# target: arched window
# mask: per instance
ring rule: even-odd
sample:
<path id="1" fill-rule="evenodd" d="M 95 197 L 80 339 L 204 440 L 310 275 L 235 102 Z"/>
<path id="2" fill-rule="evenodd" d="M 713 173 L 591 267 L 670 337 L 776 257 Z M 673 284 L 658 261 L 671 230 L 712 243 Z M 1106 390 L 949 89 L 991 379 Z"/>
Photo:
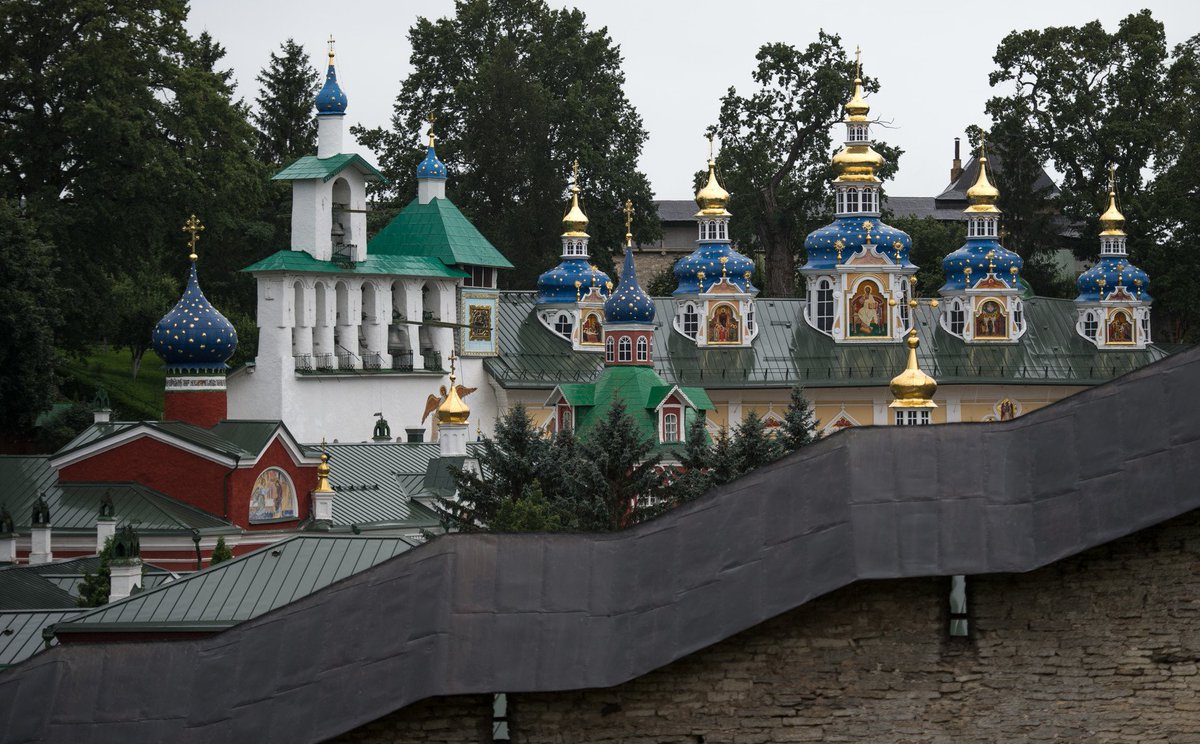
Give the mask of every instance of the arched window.
<path id="1" fill-rule="evenodd" d="M 623 362 L 627 362 L 632 361 L 632 342 L 629 336 L 622 336 L 619 341 L 618 348 L 618 361 Z"/>
<path id="2" fill-rule="evenodd" d="M 747 337 L 754 335 L 755 325 L 755 312 L 753 303 L 751 303 L 745 316 L 746 324 L 746 331 Z"/>
<path id="3" fill-rule="evenodd" d="M 950 307 L 949 313 L 950 323 L 950 332 L 954 335 L 961 337 L 964 331 L 966 314 L 963 306 L 961 300 L 954 300 Z"/>
<path id="4" fill-rule="evenodd" d="M 698 314 L 694 305 L 690 304 L 685 304 L 683 316 L 683 333 L 690 338 L 695 339 L 698 332 Z"/>
<path id="5" fill-rule="evenodd" d="M 709 223 L 708 228 L 708 236 L 711 241 L 717 239 L 717 224 L 715 221 Z"/>
<path id="6" fill-rule="evenodd" d="M 728 227 L 727 223 L 721 221 L 718 225 L 718 239 L 724 240 L 728 239 L 727 229 Z"/>
<path id="7" fill-rule="evenodd" d="M 815 313 L 817 328 L 822 331 L 827 333 L 832 330 L 834 318 L 834 293 L 832 279 L 822 278 L 817 281 L 815 296 Z"/>
<path id="8" fill-rule="evenodd" d="M 679 437 L 678 416 L 674 413 L 666 413 L 663 419 L 663 442 L 674 442 L 679 441 Z"/>
<path id="9" fill-rule="evenodd" d="M 859 211 L 859 202 L 858 195 L 859 197 L 858 189 L 847 189 L 846 196 L 847 198 L 846 211 L 852 213 Z"/>
<path id="10" fill-rule="evenodd" d="M 608 337 L 605 342 L 606 358 L 606 362 L 614 362 L 614 340 L 612 337 Z"/>
<path id="11" fill-rule="evenodd" d="M 1084 314 L 1083 325 L 1084 334 L 1090 339 L 1095 340 L 1099 332 L 1099 320 L 1096 311 L 1089 311 Z"/>
<path id="12" fill-rule="evenodd" d="M 845 212 L 845 197 L 844 192 L 840 191 L 836 191 L 836 212 L 841 213 Z"/>
<path id="13" fill-rule="evenodd" d="M 637 342 L 637 361 L 643 362 L 648 360 L 648 343 L 646 337 L 640 337 Z"/>
<path id="14" fill-rule="evenodd" d="M 901 324 L 903 328 L 908 328 L 910 321 L 909 295 L 910 287 L 909 279 L 901 279 L 900 283 L 901 287 L 901 291 L 900 314 Z"/>
<path id="15" fill-rule="evenodd" d="M 556 333 L 564 337 L 569 338 L 572 332 L 573 324 L 569 315 L 565 313 L 559 313 L 555 321 L 554 329 Z"/>
<path id="16" fill-rule="evenodd" d="M 1024 329 L 1023 304 L 1019 299 L 1014 298 L 1012 315 L 1013 329 L 1014 333 L 1019 333 Z"/>

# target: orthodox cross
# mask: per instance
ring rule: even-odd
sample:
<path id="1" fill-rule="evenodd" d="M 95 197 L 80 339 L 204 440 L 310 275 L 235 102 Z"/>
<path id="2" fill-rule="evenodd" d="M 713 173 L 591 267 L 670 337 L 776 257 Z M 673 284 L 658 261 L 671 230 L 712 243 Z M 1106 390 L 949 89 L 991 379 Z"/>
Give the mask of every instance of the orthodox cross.
<path id="1" fill-rule="evenodd" d="M 335 40 L 332 33 L 327 40 L 328 46 L 328 54 L 331 64 L 334 57 L 334 48 Z"/>
<path id="2" fill-rule="evenodd" d="M 1110 192 L 1115 192 L 1115 171 L 1117 168 L 1116 162 L 1110 162 L 1108 167 L 1109 173 L 1109 182 Z"/>
<path id="3" fill-rule="evenodd" d="M 572 180 L 574 185 L 578 187 L 579 179 L 579 173 L 580 169 L 579 162 L 578 158 L 574 158 L 572 165 Z"/>
<path id="4" fill-rule="evenodd" d="M 709 145 L 709 159 L 710 161 L 714 159 L 714 138 L 715 134 L 711 131 L 707 134 L 707 138 Z"/>
<path id="5" fill-rule="evenodd" d="M 429 124 L 429 147 L 433 147 L 435 141 L 434 126 L 436 117 L 432 110 L 428 115 L 427 120 Z"/>
<path id="6" fill-rule="evenodd" d="M 626 246 L 631 248 L 632 242 L 632 234 L 631 232 L 632 218 L 634 211 L 631 199 L 627 199 L 624 206 L 626 234 Z"/>
<path id="7" fill-rule="evenodd" d="M 855 64 L 856 68 L 855 77 L 857 78 L 861 78 L 861 51 L 860 47 L 856 45 L 856 51 Z"/>
<path id="8" fill-rule="evenodd" d="M 196 244 L 199 238 L 199 233 L 203 232 L 205 228 L 193 213 L 182 229 L 185 232 L 191 233 L 191 237 L 188 244 L 190 251 L 189 257 L 192 261 L 196 261 L 198 257 L 195 250 Z"/>
<path id="9" fill-rule="evenodd" d="M 987 132 L 980 130 L 980 157 L 986 157 L 986 140 Z"/>

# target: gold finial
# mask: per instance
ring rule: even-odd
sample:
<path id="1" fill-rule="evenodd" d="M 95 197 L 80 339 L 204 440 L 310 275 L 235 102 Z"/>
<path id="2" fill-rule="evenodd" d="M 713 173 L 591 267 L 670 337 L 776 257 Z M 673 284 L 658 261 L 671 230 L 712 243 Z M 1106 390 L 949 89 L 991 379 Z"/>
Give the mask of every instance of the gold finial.
<path id="1" fill-rule="evenodd" d="M 726 208 L 731 195 L 719 184 L 715 172 L 715 159 L 713 153 L 713 141 L 714 135 L 710 132 L 707 136 L 709 144 L 708 174 L 706 185 L 696 193 L 695 200 L 700 209 L 696 217 L 712 216 L 723 217 L 731 216 Z"/>
<path id="2" fill-rule="evenodd" d="M 856 46 L 855 61 L 855 71 L 853 95 L 849 102 L 844 106 L 848 116 L 847 121 L 866 121 L 866 117 L 869 112 L 869 105 L 863 97 L 861 74 L 861 49 Z"/>
<path id="3" fill-rule="evenodd" d="M 632 237 L 633 239 L 631 229 L 634 211 L 632 201 L 628 199 L 624 203 L 625 222 L 626 232 L 625 236 L 626 242 L 626 247 L 632 247 Z"/>
<path id="4" fill-rule="evenodd" d="M 919 340 L 915 326 L 909 332 L 906 339 L 908 350 L 906 369 L 891 380 L 890 387 L 894 398 L 889 408 L 905 408 L 930 409 L 938 407 L 932 400 L 937 387 L 936 381 L 920 369 L 917 359 L 917 351 Z M 916 307 L 916 301 L 911 299 L 909 307 Z"/>
<path id="5" fill-rule="evenodd" d="M 749 284 L 752 278 L 752 271 L 746 270 L 743 275 L 744 280 Z"/>
<path id="6" fill-rule="evenodd" d="M 447 389 L 445 398 L 437 408 L 437 419 L 440 424 L 466 425 L 469 420 L 470 409 L 460 396 L 456 382 L 456 372 L 455 363 L 457 358 L 452 350 L 449 358 L 450 364 L 449 385 Z"/>
<path id="7" fill-rule="evenodd" d="M 721 264 L 722 272 L 722 276 L 724 279 L 727 275 L 727 263 L 729 259 L 728 256 L 721 256 L 719 260 Z"/>
<path id="8" fill-rule="evenodd" d="M 1115 180 L 1116 163 L 1109 163 L 1109 206 L 1099 219 L 1102 229 L 1101 236 L 1111 236 L 1118 237 L 1126 235 L 1123 229 L 1125 218 L 1116 205 Z"/>
<path id="9" fill-rule="evenodd" d="M 697 277 L 699 284 L 699 288 L 702 293 L 704 290 L 704 280 L 707 274 L 703 271 L 697 272 Z"/>
<path id="10" fill-rule="evenodd" d="M 579 162 L 577 157 L 572 164 L 571 182 L 568 187 L 571 198 L 571 203 L 562 221 L 564 231 L 561 237 L 568 238 L 584 238 L 589 237 L 585 230 L 589 220 L 579 205 Z"/>
<path id="11" fill-rule="evenodd" d="M 335 41 L 334 37 L 331 33 L 327 41 L 328 47 L 328 55 L 329 63 L 331 66 L 334 62 L 335 55 L 334 50 Z"/>
<path id="12" fill-rule="evenodd" d="M 842 259 L 842 252 L 844 248 L 844 243 L 841 239 L 835 240 L 834 246 L 836 250 L 837 257 L 837 261 L 840 263 Z"/>
<path id="13" fill-rule="evenodd" d="M 994 262 L 995 254 L 993 250 L 989 250 L 985 257 L 988 259 L 988 264 L 989 274 L 993 274 L 995 266 Z"/>
<path id="14" fill-rule="evenodd" d="M 203 232 L 205 228 L 200 222 L 195 214 L 192 214 L 183 227 L 183 231 L 192 234 L 188 244 L 190 251 L 189 257 L 193 262 L 197 260 L 196 245 L 199 238 L 199 233 Z"/>
<path id="15" fill-rule="evenodd" d="M 580 299 L 580 292 L 582 284 L 580 280 L 574 280 L 574 286 L 576 290 L 577 303 Z"/>
<path id="16" fill-rule="evenodd" d="M 1142 280 L 1139 278 L 1135 278 L 1134 283 L 1136 287 L 1136 291 L 1137 297 L 1140 301 L 1140 296 L 1142 289 Z"/>
<path id="17" fill-rule="evenodd" d="M 334 492 L 329 482 L 330 472 L 330 467 L 328 463 L 329 457 L 325 438 L 323 438 L 321 444 L 321 453 L 320 457 L 321 461 L 317 468 L 318 483 L 313 493 L 320 493 L 325 494 Z"/>
<path id="18" fill-rule="evenodd" d="M 435 139 L 434 126 L 436 118 L 435 114 L 431 111 L 426 118 L 429 125 L 428 138 L 428 147 L 433 148 L 435 144 Z"/>
<path id="19" fill-rule="evenodd" d="M 970 204 L 964 212 L 971 213 L 1000 213 L 1000 209 L 995 205 L 999 197 L 999 190 L 990 182 L 987 172 L 986 133 L 981 132 L 980 137 L 979 172 L 975 184 L 968 189 L 967 194 Z"/>

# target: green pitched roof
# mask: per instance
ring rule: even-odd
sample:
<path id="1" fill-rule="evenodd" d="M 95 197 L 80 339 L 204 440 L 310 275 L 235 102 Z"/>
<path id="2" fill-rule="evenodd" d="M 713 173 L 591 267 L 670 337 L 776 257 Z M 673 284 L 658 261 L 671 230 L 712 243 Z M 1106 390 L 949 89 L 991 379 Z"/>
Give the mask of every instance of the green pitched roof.
<path id="1" fill-rule="evenodd" d="M 0 611 L 0 669 L 19 663 L 45 649 L 45 645 L 42 635 L 42 629 L 48 626 L 74 617 L 81 614 L 82 610 L 52 610 L 48 611 L 36 610 L 30 611 Z M 58 642 L 54 640 L 50 645 L 54 645 Z"/>
<path id="2" fill-rule="evenodd" d="M 76 599 L 72 594 L 22 566 L 12 566 L 0 570 L 0 610 L 59 609 L 76 608 Z"/>
<path id="3" fill-rule="evenodd" d="M 414 199 L 368 243 L 368 254 L 378 256 L 422 256 L 439 259 L 446 265 L 472 265 L 499 268 L 513 268 L 512 264 L 472 225 L 450 200 L 436 198 L 424 205 Z"/>
<path id="4" fill-rule="evenodd" d="M 755 301 L 759 334 L 749 349 L 702 349 L 669 328 L 675 305 L 670 298 L 655 298 L 655 369 L 665 381 L 709 390 L 727 388 L 788 388 L 797 383 L 812 387 L 884 386 L 904 367 L 906 350 L 902 343 L 839 344 L 807 325 L 802 316 L 803 299 L 762 299 Z M 993 345 L 967 344 L 940 329 L 932 309 L 923 305 L 917 311 L 921 367 L 941 384 L 1023 384 L 1094 385 L 1147 365 L 1179 349 L 1156 345 L 1144 350 L 1101 352 L 1075 332 L 1075 306 L 1072 300 L 1032 297 L 1025 302 L 1028 331 L 1018 343 Z M 502 292 L 499 324 L 501 356 L 484 360 L 487 371 L 505 388 L 551 388 L 563 382 L 584 382 L 596 379 L 604 365 L 602 354 L 572 351 L 570 345 L 545 328 L 534 316 L 535 291 Z"/>
<path id="5" fill-rule="evenodd" d="M 281 250 L 241 270 L 247 273 L 257 273 L 273 271 L 285 271 L 295 273 L 353 274 L 362 275 L 389 275 L 456 278 L 468 276 L 463 272 L 452 268 L 437 258 L 424 256 L 382 255 L 367 255 L 365 260 L 351 265 L 340 265 L 331 261 L 320 261 L 303 251 Z"/>
<path id="6" fill-rule="evenodd" d="M 107 605 L 58 626 L 57 633 L 171 631 L 217 632 L 295 601 L 410 549 L 415 543 L 400 537 L 310 535 L 292 537 L 230 561 L 224 562 L 178 580 Z"/>
<path id="7" fill-rule="evenodd" d="M 587 436 L 587 431 L 606 417 L 616 401 L 622 401 L 642 436 L 655 442 L 657 451 L 664 447 L 658 441 L 658 416 L 654 408 L 673 386 L 664 384 L 662 379 L 653 368 L 640 366 L 611 366 L 604 369 L 592 388 L 592 405 L 580 404 L 575 410 L 575 427 L 581 436 Z M 685 432 L 695 419 L 697 412 L 685 408 L 680 433 Z M 711 409 L 707 395 L 703 395 L 703 399 Z"/>
<path id="8" fill-rule="evenodd" d="M 328 181 L 349 165 L 353 165 L 370 180 L 377 180 L 387 184 L 387 178 L 372 165 L 358 154 L 342 153 L 326 158 L 319 158 L 313 155 L 302 156 L 273 176 L 271 180 L 298 180 L 319 179 Z"/>

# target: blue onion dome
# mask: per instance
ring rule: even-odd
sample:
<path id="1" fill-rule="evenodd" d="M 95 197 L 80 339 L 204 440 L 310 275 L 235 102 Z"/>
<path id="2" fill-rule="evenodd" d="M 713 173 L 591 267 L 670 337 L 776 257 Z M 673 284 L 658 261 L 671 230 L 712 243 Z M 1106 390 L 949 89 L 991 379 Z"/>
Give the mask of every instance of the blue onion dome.
<path id="1" fill-rule="evenodd" d="M 612 292 L 604 307 L 605 313 L 605 322 L 609 324 L 651 324 L 655 317 L 655 309 L 652 301 L 639 285 L 634 266 L 632 250 L 627 247 L 619 284 Z"/>
<path id="2" fill-rule="evenodd" d="M 156 352 L 171 369 L 225 369 L 227 360 L 233 355 L 237 345 L 237 334 L 232 324 L 205 297 L 199 285 L 195 260 L 193 260 L 186 289 L 178 303 L 157 324 L 152 335 L 152 343 Z"/>
<path id="3" fill-rule="evenodd" d="M 315 100 L 315 105 L 319 115 L 344 115 L 348 104 L 348 99 L 338 84 L 334 61 L 334 55 L 332 41 L 328 55 L 329 59 L 325 83 L 319 92 Z"/>
<path id="4" fill-rule="evenodd" d="M 570 258 L 564 260 L 554 268 L 540 275 L 537 282 L 538 293 L 535 304 L 574 304 L 580 296 L 586 295 L 592 286 L 599 287 L 602 293 L 607 293 L 606 287 L 610 281 L 609 276 L 591 264 L 588 258 Z"/>
<path id="5" fill-rule="evenodd" d="M 1019 255 L 1003 247 L 997 240 L 998 222 L 1001 212 L 996 205 L 999 195 L 998 189 L 990 182 L 987 172 L 987 159 L 985 150 L 980 152 L 978 181 L 966 191 L 970 204 L 964 211 L 968 218 L 969 236 L 965 244 L 944 258 L 943 267 L 946 281 L 939 291 L 944 294 L 963 291 L 974 286 L 990 274 L 1007 289 L 1022 289 L 1018 275 L 1024 263 Z M 972 236 L 970 227 L 979 226 Z M 1001 288 L 997 283 L 992 288 Z"/>
<path id="6" fill-rule="evenodd" d="M 747 272 L 753 273 L 754 267 L 753 261 L 733 248 L 729 243 L 703 243 L 694 251 L 677 262 L 673 270 L 679 285 L 672 294 L 677 295 L 698 294 L 720 281 L 723 269 L 731 282 L 744 292 L 757 293 L 758 289 L 752 285 L 746 277 Z M 727 259 L 723 264 L 721 258 Z"/>
<path id="7" fill-rule="evenodd" d="M 1112 245 L 1111 252 L 1107 251 L 1094 266 L 1081 274 L 1077 280 L 1078 295 L 1076 302 L 1095 302 L 1108 298 L 1122 286 L 1133 300 L 1149 303 L 1154 299 L 1147 291 L 1150 281 L 1146 272 L 1130 263 L 1125 252 L 1124 240 L 1126 235 L 1124 228 L 1125 218 L 1116 206 L 1115 187 L 1110 187 L 1108 208 L 1100 218 L 1102 245 Z"/>
<path id="8" fill-rule="evenodd" d="M 900 266 L 906 268 L 916 268 L 909 259 L 912 241 L 907 233 L 884 223 L 879 217 L 855 215 L 839 217 L 831 223 L 812 232 L 805 238 L 806 263 L 802 268 L 808 270 L 831 270 L 846 262 L 862 245 L 869 242 L 877 247 L 877 251 L 897 260 Z"/>
<path id="9" fill-rule="evenodd" d="M 429 142 L 425 158 L 420 162 L 416 170 L 416 177 L 419 179 L 439 179 L 443 180 L 447 179 L 447 169 L 444 163 L 437 157 L 434 145 L 435 140 L 435 136 L 431 129 L 429 133 Z"/>

